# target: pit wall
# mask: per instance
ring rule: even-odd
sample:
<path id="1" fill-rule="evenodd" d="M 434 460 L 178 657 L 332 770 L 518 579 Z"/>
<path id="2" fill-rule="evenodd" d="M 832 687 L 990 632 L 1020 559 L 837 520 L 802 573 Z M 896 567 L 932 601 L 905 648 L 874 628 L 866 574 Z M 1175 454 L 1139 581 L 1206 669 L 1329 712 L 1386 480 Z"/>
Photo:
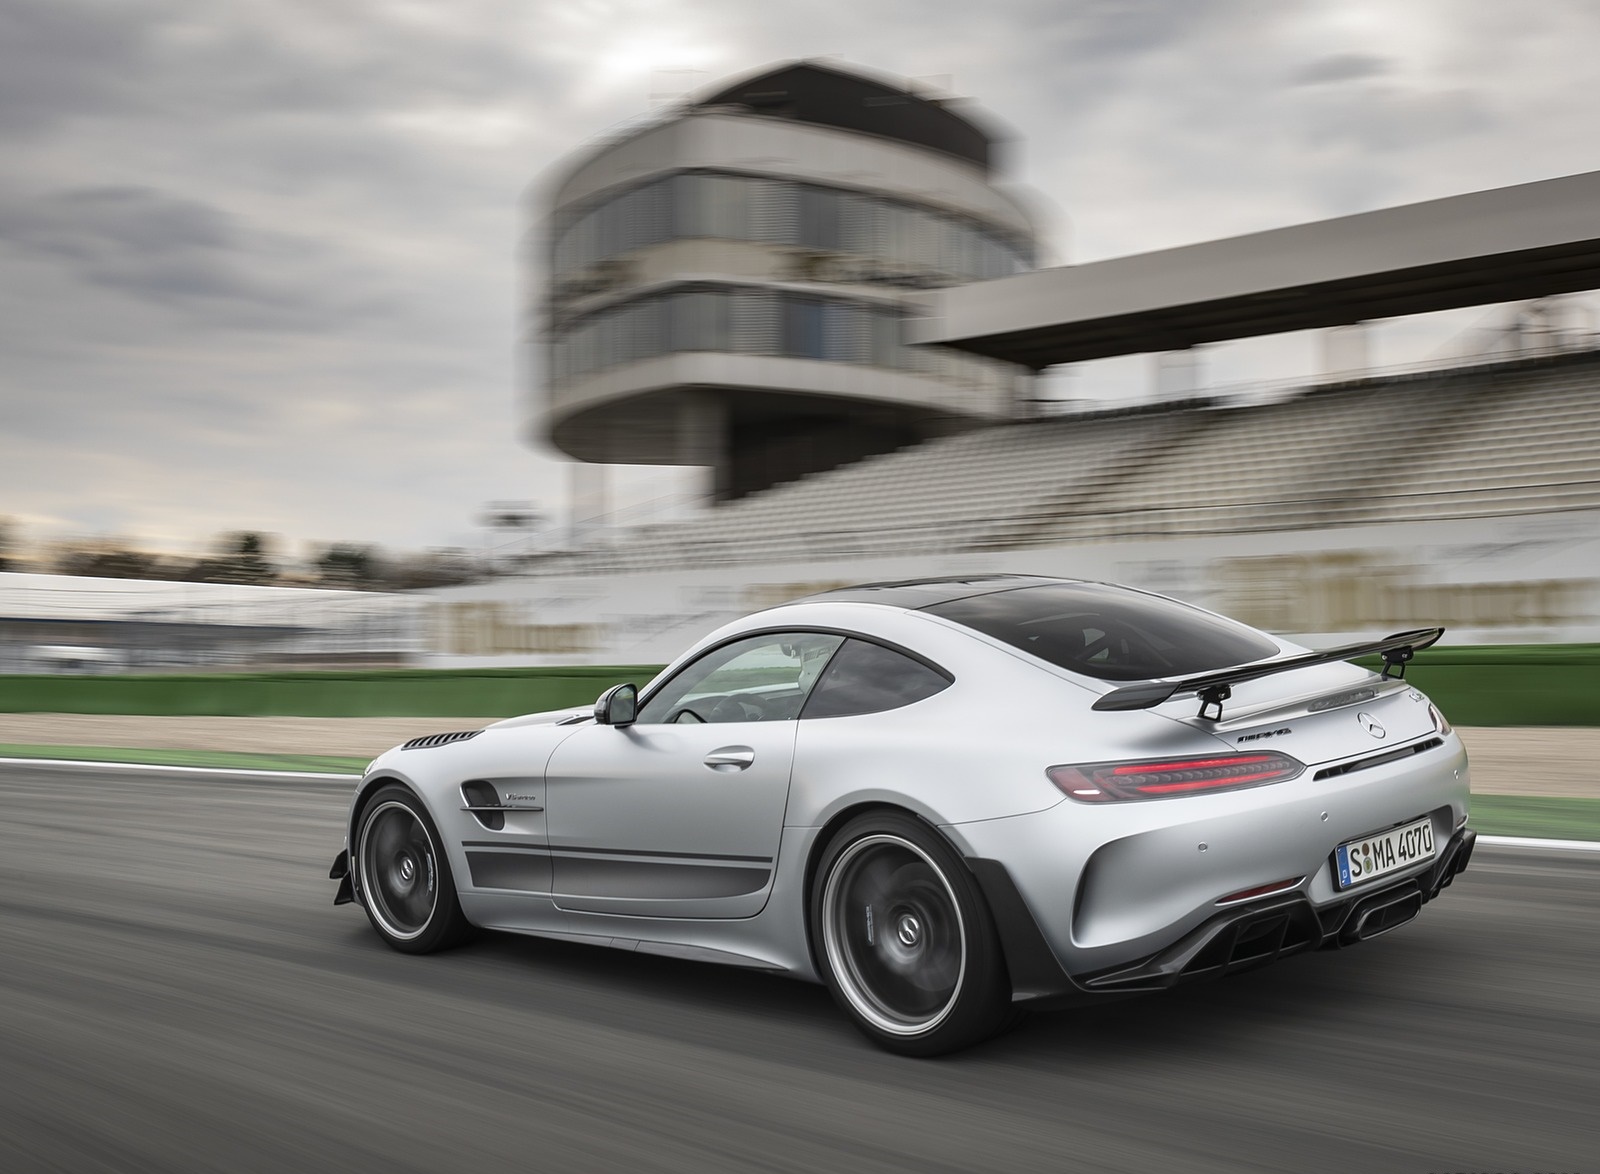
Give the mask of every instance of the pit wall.
<path id="1" fill-rule="evenodd" d="M 361 717 L 502 717 L 591 703 L 610 685 L 629 680 L 642 685 L 659 671 L 659 666 L 580 666 L 576 667 L 437 671 L 390 670 L 203 675 L 115 676 L 0 676 L 0 713 L 57 713 L 143 715 Z"/>

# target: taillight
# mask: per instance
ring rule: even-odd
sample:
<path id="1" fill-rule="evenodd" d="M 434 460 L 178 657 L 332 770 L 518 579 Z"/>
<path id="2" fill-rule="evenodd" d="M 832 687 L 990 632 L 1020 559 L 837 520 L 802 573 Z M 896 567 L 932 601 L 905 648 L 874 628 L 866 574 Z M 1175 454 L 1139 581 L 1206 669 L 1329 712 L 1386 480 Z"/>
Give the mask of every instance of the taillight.
<path id="1" fill-rule="evenodd" d="M 1452 731 L 1452 727 L 1442 714 L 1431 702 L 1428 707 L 1430 717 L 1436 732 L 1442 735 L 1449 735 Z"/>
<path id="2" fill-rule="evenodd" d="M 1050 780 L 1068 797 L 1083 802 L 1105 802 L 1163 798 L 1253 787 L 1294 778 L 1305 769 L 1301 763 L 1281 753 L 1246 753 L 1186 758 L 1055 766 L 1046 770 Z"/>

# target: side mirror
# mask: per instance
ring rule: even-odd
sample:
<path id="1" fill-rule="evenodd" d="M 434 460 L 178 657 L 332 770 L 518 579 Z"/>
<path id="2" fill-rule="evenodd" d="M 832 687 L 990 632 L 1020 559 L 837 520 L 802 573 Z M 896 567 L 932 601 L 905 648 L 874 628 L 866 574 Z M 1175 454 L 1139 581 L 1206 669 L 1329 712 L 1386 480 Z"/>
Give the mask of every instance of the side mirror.
<path id="1" fill-rule="evenodd" d="M 630 682 L 611 687 L 596 701 L 593 717 L 598 724 L 622 727 L 633 724 L 637 717 L 638 699 L 638 687 Z"/>

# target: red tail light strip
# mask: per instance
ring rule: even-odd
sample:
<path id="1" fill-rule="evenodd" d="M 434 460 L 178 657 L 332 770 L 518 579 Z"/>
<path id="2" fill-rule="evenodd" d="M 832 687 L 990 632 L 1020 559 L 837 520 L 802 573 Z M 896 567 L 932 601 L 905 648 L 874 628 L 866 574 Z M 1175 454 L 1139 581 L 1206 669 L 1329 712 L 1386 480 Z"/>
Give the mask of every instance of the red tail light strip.
<path id="1" fill-rule="evenodd" d="M 1254 782 L 1284 777 L 1284 771 L 1267 771 L 1254 774 L 1237 775 L 1211 780 L 1202 780 L 1165 784 L 1152 784 L 1140 786 L 1139 791 L 1148 794 L 1158 794 L 1177 793 L 1198 790 L 1215 790 L 1220 788 L 1242 786 Z"/>
<path id="2" fill-rule="evenodd" d="M 1252 753 L 1197 759 L 1171 759 L 1055 766 L 1046 771 L 1049 778 L 1066 795 L 1081 802 L 1109 802 L 1155 799 L 1246 788 L 1294 778 L 1306 768 L 1296 760 L 1280 753 Z"/>
<path id="3" fill-rule="evenodd" d="M 1113 773 L 1117 775 L 1151 773 L 1158 770 L 1164 772 L 1188 770 L 1212 769 L 1220 767 L 1235 767 L 1276 761 L 1281 756 L 1271 755 L 1230 755 L 1224 757 L 1186 761 L 1182 760 L 1170 760 L 1114 766 Z"/>

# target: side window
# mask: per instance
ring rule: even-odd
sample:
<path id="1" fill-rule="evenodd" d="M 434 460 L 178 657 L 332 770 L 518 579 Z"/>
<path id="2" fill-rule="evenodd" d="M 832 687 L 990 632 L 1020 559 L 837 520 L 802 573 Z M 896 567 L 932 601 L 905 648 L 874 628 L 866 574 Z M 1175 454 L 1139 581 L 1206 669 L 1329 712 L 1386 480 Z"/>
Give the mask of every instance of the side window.
<path id="1" fill-rule="evenodd" d="M 854 639 L 847 641 L 829 663 L 802 714 L 806 719 L 867 714 L 900 708 L 936 694 L 953 682 L 948 676 L 904 654 L 876 644 Z"/>
<path id="2" fill-rule="evenodd" d="M 642 706 L 637 719 L 640 724 L 707 723 L 795 720 L 822 671 L 843 640 L 842 636 L 802 632 L 758 635 L 712 649 L 680 670 Z"/>

